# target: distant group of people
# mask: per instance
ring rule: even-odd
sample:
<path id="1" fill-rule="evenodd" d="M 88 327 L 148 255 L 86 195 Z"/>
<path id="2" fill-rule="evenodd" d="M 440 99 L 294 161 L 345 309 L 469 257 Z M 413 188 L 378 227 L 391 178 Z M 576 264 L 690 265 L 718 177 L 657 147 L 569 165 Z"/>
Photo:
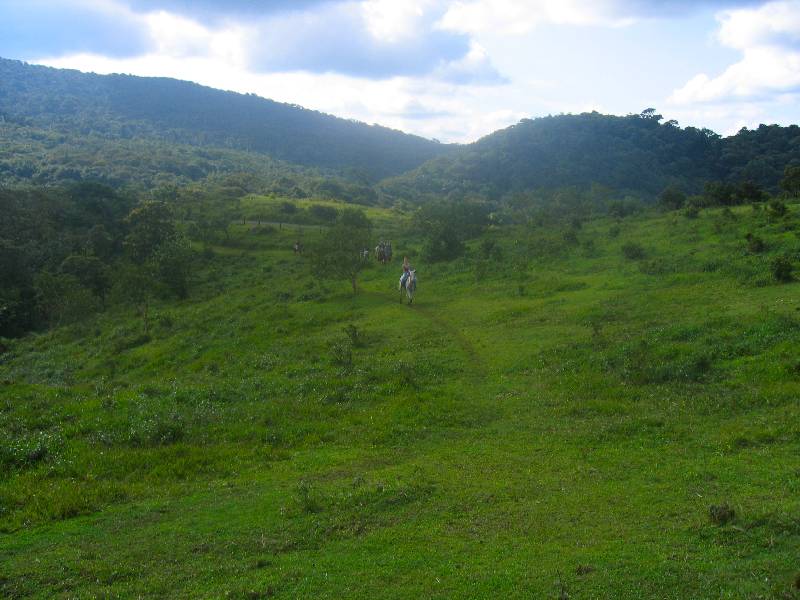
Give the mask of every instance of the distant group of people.
<path id="1" fill-rule="evenodd" d="M 383 264 L 390 262 L 392 258 L 392 248 L 391 241 L 387 241 L 381 240 L 378 244 L 375 249 L 375 255 L 377 260 Z"/>
<path id="2" fill-rule="evenodd" d="M 383 264 L 390 262 L 392 257 L 392 248 L 391 241 L 385 241 L 381 240 L 375 248 L 375 255 L 377 260 Z M 402 266 L 403 271 L 400 278 L 399 285 L 400 289 L 405 289 L 407 279 L 413 274 L 414 270 L 411 266 L 408 257 L 404 255 Z M 302 242 L 297 239 L 293 244 L 293 248 L 294 254 L 302 254 L 304 249 Z M 369 260 L 370 251 L 365 247 L 360 253 L 361 259 L 365 261 Z"/>

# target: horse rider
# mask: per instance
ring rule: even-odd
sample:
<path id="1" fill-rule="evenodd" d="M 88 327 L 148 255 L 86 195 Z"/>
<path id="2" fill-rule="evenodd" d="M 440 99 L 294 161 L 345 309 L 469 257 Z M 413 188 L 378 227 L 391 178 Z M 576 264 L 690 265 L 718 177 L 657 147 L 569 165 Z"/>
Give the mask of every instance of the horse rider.
<path id="1" fill-rule="evenodd" d="M 400 279 L 400 289 L 403 289 L 412 269 L 411 268 L 409 260 L 407 256 L 404 256 L 402 267 L 403 268 L 403 272 Z"/>

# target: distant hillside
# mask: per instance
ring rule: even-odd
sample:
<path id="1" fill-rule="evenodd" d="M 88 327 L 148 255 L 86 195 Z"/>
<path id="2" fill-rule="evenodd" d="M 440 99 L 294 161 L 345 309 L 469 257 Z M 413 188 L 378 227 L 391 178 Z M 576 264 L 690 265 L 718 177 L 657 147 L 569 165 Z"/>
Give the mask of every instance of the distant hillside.
<path id="1" fill-rule="evenodd" d="M 0 58 L 0 126 L 6 128 L 10 124 L 23 128 L 44 129 L 74 138 L 93 136 L 111 140 L 151 139 L 205 147 L 218 147 L 257 153 L 294 164 L 336 171 L 364 181 L 373 181 L 405 172 L 449 151 L 453 147 L 387 128 L 334 117 L 318 112 L 249 95 L 227 92 L 173 79 L 112 75 L 104 76 L 32 65 Z"/>
<path id="2" fill-rule="evenodd" d="M 665 122 L 651 110 L 639 115 L 620 117 L 593 113 L 553 116 L 529 120 L 496 132 L 448 156 L 435 159 L 411 172 L 383 183 L 381 187 L 385 197 L 418 200 L 434 195 L 479 195 L 494 198 L 535 189 L 554 189 L 571 186 L 586 187 L 597 183 L 620 192 L 652 198 L 669 185 L 676 185 L 686 192 L 699 192 L 707 180 L 751 181 L 768 190 L 776 190 L 786 164 L 800 164 L 800 127 L 762 126 L 755 131 L 743 130 L 734 136 L 723 138 L 708 129 L 680 128 L 674 120 Z"/>

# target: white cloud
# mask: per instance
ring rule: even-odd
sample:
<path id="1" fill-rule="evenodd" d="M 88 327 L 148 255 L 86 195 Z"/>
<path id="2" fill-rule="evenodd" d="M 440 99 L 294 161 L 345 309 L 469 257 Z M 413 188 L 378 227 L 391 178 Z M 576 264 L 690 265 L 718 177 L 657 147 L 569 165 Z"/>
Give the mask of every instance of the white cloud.
<path id="1" fill-rule="evenodd" d="M 372 36 L 381 41 L 393 43 L 405 38 L 410 38 L 414 36 L 425 14 L 427 7 L 432 3 L 424 0 L 399 2 L 395 0 L 367 0 L 360 6 L 367 29 Z"/>
<path id="2" fill-rule="evenodd" d="M 800 0 L 772 2 L 755 9 L 741 9 L 724 11 L 717 16 L 721 24 L 717 37 L 722 44 L 742 51 L 742 58 L 715 77 L 704 73 L 698 74 L 671 95 L 667 102 L 677 105 L 727 101 L 769 99 L 777 93 L 790 93 L 800 88 L 800 9 Z"/>
<path id="3" fill-rule="evenodd" d="M 547 24 L 589 26 L 587 25 L 621 26 L 630 24 L 634 22 L 631 9 L 621 2 L 608 1 L 564 0 L 465 0 L 452 3 L 440 21 L 439 26 L 443 29 L 465 33 L 500 32 L 515 35 L 523 35 L 528 33 L 538 25 Z"/>
<path id="4" fill-rule="evenodd" d="M 239 65 L 245 64 L 246 56 L 246 46 L 248 39 L 248 31 L 245 27 L 231 25 L 218 29 L 211 29 L 184 17 L 166 12 L 160 11 L 147 14 L 145 18 L 153 44 L 151 54 L 180 58 L 203 56 L 214 57 Z"/>
<path id="5" fill-rule="evenodd" d="M 743 9 L 722 11 L 718 16 L 721 26 L 717 36 L 720 42 L 729 47 L 744 50 L 761 46 L 783 45 L 800 42 L 800 1 L 787 1 L 771 2 L 756 9 Z"/>

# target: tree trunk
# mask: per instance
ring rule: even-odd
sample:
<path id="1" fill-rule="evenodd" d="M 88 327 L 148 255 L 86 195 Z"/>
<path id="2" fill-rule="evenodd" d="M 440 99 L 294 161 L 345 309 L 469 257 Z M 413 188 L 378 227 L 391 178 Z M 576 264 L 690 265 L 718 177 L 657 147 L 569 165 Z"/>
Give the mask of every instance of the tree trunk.
<path id="1" fill-rule="evenodd" d="M 149 335 L 149 323 L 148 314 L 149 302 L 145 299 L 142 309 L 143 322 L 144 326 L 144 331 L 145 335 Z"/>

